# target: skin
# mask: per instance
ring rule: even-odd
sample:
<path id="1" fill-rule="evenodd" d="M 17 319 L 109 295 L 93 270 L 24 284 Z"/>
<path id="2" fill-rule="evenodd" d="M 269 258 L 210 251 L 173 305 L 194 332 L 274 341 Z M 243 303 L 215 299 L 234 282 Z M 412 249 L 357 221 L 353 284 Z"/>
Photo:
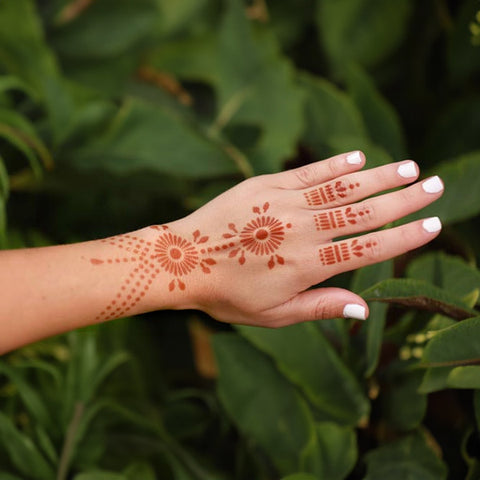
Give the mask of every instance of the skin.
<path id="1" fill-rule="evenodd" d="M 337 274 L 391 258 L 421 246 L 434 239 L 440 232 L 427 232 L 420 221 L 373 233 L 369 232 L 422 208 L 439 198 L 443 192 L 426 193 L 418 180 L 419 168 L 415 177 L 403 178 L 397 170 L 404 162 L 361 171 L 366 158 L 360 153 L 360 164 L 349 164 L 344 154 L 294 170 L 251 178 L 230 189 L 190 215 L 167 225 L 152 226 L 112 238 L 69 245 L 0 252 L 0 288 L 3 293 L 0 308 L 0 352 L 5 352 L 36 340 L 84 326 L 128 315 L 163 309 L 200 309 L 221 321 L 269 327 L 278 327 L 303 321 L 341 317 L 346 304 L 356 304 L 369 309 L 364 300 L 350 291 L 337 288 L 309 288 Z M 371 198 L 375 194 L 401 186 L 405 188 Z M 341 241 L 334 239 L 346 236 L 352 237 Z"/>

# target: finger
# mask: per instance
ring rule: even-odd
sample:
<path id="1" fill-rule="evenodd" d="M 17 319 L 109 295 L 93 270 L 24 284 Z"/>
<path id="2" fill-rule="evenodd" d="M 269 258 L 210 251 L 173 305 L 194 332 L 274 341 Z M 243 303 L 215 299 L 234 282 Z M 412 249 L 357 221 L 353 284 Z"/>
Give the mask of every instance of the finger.
<path id="1" fill-rule="evenodd" d="M 328 159 L 290 170 L 269 176 L 272 182 L 272 186 L 284 189 L 302 189 L 314 186 L 360 169 L 365 165 L 365 157 L 363 153 L 359 151 L 355 151 L 332 157 Z"/>
<path id="2" fill-rule="evenodd" d="M 359 320 L 365 320 L 369 313 L 368 306 L 362 298 L 355 294 L 347 290 L 329 287 L 310 290 L 300 293 L 285 303 L 266 312 L 274 321 L 267 326 L 275 327 L 279 327 L 301 322 L 315 320 L 336 318 L 340 317 L 355 318 Z"/>
<path id="3" fill-rule="evenodd" d="M 417 179 L 419 174 L 419 169 L 415 162 L 411 161 L 404 161 L 383 166 L 360 172 L 352 173 L 334 180 L 303 191 L 301 193 L 303 197 L 302 204 L 311 209 L 321 209 L 344 205 L 366 198 L 374 194 L 410 183 Z"/>
<path id="4" fill-rule="evenodd" d="M 322 267 L 320 276 L 323 280 L 339 273 L 360 268 L 367 265 L 383 261 L 402 254 L 419 247 L 434 239 L 441 232 L 441 223 L 437 216 L 423 220 L 412 222 L 402 226 L 368 234 L 346 240 L 330 243 L 321 247 L 318 251 L 318 259 Z M 318 275 L 313 278 L 312 284 L 319 282 Z"/>
<path id="5" fill-rule="evenodd" d="M 328 239 L 341 236 L 349 235 L 375 229 L 385 225 L 390 222 L 397 220 L 426 206 L 436 200 L 443 194 L 444 186 L 439 177 L 432 177 L 421 182 L 404 189 L 380 196 L 355 204 L 334 209 L 328 209 L 314 215 L 314 221 L 317 231 L 324 233 Z"/>

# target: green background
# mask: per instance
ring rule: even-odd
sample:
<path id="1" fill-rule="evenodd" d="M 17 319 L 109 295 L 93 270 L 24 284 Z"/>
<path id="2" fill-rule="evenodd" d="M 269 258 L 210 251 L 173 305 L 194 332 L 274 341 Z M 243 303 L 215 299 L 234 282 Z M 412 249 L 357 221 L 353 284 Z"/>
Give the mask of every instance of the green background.
<path id="1" fill-rule="evenodd" d="M 74 332 L 19 349 L 0 359 L 0 480 L 148 480 L 157 478 L 182 480 L 445 479 L 480 478 L 480 340 L 478 248 L 480 201 L 480 48 L 472 32 L 478 31 L 478 0 L 251 0 L 0 0 L 0 247 L 21 248 L 94 239 L 180 218 L 248 176 L 279 171 L 354 149 L 365 151 L 368 168 L 412 157 L 421 167 L 422 175 L 439 174 L 447 187 L 442 199 L 410 218 L 439 215 L 446 228 L 428 248 L 330 280 L 327 284 L 349 287 L 370 301 L 371 317 L 364 325 L 341 319 L 297 325 L 277 330 L 226 326 L 198 312 L 158 312 Z M 207 339 L 207 348 L 197 349 L 201 339 Z"/>

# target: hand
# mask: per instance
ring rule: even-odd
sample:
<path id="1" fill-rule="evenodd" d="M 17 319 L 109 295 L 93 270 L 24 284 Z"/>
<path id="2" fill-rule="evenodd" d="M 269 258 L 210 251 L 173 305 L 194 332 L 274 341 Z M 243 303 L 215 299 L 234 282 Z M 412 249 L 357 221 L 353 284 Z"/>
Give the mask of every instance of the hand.
<path id="1" fill-rule="evenodd" d="M 368 307 L 363 299 L 351 292 L 338 288 L 308 288 L 340 273 L 394 257 L 429 242 L 439 234 L 441 224 L 437 218 L 419 221 L 386 230 L 364 234 L 422 208 L 439 198 L 444 186 L 438 177 L 433 177 L 403 189 L 372 198 L 365 198 L 380 192 L 411 183 L 417 179 L 420 170 L 414 162 L 406 161 L 359 172 L 366 161 L 362 153 L 353 152 L 283 173 L 260 176 L 247 180 L 216 198 L 186 218 L 167 226 L 157 227 L 162 233 L 156 243 L 157 258 L 170 275 L 169 289 L 183 307 L 199 308 L 221 321 L 276 327 L 301 321 L 347 316 L 364 320 L 368 315 Z M 346 240 L 334 241 L 335 237 L 354 236 Z"/>

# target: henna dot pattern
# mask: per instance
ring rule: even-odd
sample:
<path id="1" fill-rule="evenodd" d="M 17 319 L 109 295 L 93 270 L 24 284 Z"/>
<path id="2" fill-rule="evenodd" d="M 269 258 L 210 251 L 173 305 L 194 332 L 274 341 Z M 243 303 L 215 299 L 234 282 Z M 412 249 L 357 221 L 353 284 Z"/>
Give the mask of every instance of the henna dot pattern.
<path id="1" fill-rule="evenodd" d="M 257 216 L 250 221 L 239 231 L 234 223 L 227 224 L 230 232 L 224 234 L 222 238 L 229 239 L 235 238 L 240 241 L 237 247 L 229 251 L 229 258 L 237 257 L 240 265 L 244 265 L 246 261 L 246 254 L 251 253 L 258 256 L 270 255 L 267 265 L 271 270 L 277 264 L 282 265 L 286 262 L 283 257 L 275 253 L 279 248 L 285 237 L 285 228 L 291 228 L 291 224 L 284 225 L 281 221 L 270 215 L 265 215 L 271 206 L 266 202 L 261 208 L 256 206 L 251 209 Z M 232 247 L 236 244 L 232 243 L 227 246 Z"/>
<path id="2" fill-rule="evenodd" d="M 145 297 L 153 282 L 162 271 L 174 277 L 168 284 L 169 291 L 173 291 L 177 286 L 182 292 L 186 287 L 186 283 L 181 279 L 198 267 L 206 274 L 211 272 L 210 267 L 216 264 L 215 260 L 199 253 L 196 245 L 206 243 L 209 237 L 201 235 L 199 230 L 193 232 L 191 241 L 171 232 L 167 226 L 152 226 L 151 228 L 160 232 L 155 241 L 151 242 L 135 236 L 127 234 L 108 238 L 99 241 L 121 251 L 119 255 L 101 259 L 92 257 L 89 262 L 94 266 L 100 266 L 104 265 L 116 267 L 120 264 L 132 264 L 132 268 L 125 272 L 123 280 L 113 298 L 102 310 L 97 316 L 96 320 L 108 320 L 124 316 L 137 305 L 140 300 Z M 206 252 L 202 248 L 202 254 Z"/>
<path id="3" fill-rule="evenodd" d="M 358 182 L 348 184 L 342 181 L 337 181 L 310 190 L 304 193 L 304 196 L 309 206 L 319 206 L 334 202 L 339 199 L 343 199 L 348 196 L 349 192 L 360 186 Z"/>
<path id="4" fill-rule="evenodd" d="M 361 210 L 356 214 L 350 206 L 345 209 L 340 209 L 324 212 L 314 215 L 314 219 L 317 230 L 321 231 L 324 230 L 328 230 L 345 227 L 348 224 L 354 225 L 358 223 L 358 217 L 362 217 L 370 214 L 369 209 Z"/>
<path id="5" fill-rule="evenodd" d="M 377 243 L 369 241 L 363 244 L 356 239 L 351 242 L 352 243 L 346 241 L 324 247 L 319 250 L 319 257 L 322 265 L 332 265 L 344 262 L 349 260 L 353 257 L 363 257 L 365 254 L 365 249 L 371 249 L 377 245 Z"/>

